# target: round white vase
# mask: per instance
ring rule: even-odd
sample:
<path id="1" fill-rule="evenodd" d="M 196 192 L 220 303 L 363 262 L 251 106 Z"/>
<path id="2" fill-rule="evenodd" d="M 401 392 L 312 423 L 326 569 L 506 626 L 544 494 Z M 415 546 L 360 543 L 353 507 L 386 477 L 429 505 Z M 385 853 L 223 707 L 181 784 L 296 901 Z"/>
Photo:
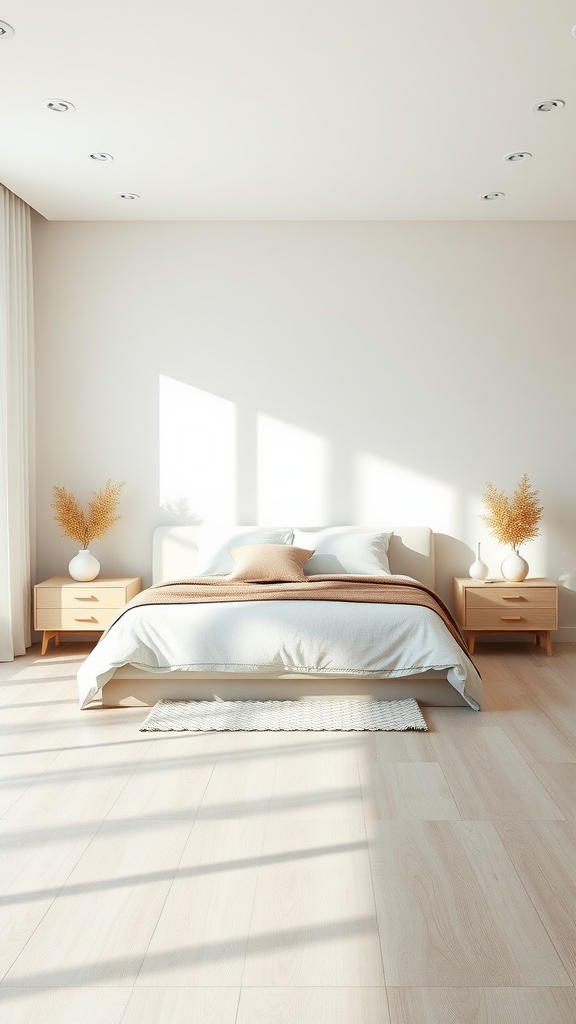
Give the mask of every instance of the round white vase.
<path id="1" fill-rule="evenodd" d="M 480 548 L 480 542 L 477 545 L 477 555 L 476 559 L 469 568 L 469 576 L 474 579 L 481 581 L 487 579 L 489 572 L 489 566 L 481 559 Z"/>
<path id="2" fill-rule="evenodd" d="M 92 555 L 88 549 L 81 549 L 71 560 L 68 567 L 69 574 L 74 579 L 78 581 L 88 582 L 96 578 L 100 570 L 100 562 Z"/>
<path id="3" fill-rule="evenodd" d="M 529 566 L 526 560 L 516 551 L 512 551 L 504 560 L 501 565 L 501 571 L 502 575 L 507 581 L 514 582 L 521 582 L 525 580 L 529 570 Z"/>

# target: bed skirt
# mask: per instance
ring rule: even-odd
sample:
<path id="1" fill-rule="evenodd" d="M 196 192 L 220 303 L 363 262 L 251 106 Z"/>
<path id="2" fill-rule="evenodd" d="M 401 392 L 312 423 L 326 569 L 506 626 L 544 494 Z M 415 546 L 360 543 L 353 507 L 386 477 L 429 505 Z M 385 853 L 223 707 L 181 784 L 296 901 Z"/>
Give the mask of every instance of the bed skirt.
<path id="1" fill-rule="evenodd" d="M 412 697 L 425 706 L 469 706 L 448 680 L 444 671 L 431 671 L 424 674 L 392 678 L 318 676 L 286 673 L 276 676 L 255 674 L 212 673 L 194 674 L 176 671 L 155 676 L 131 667 L 117 669 L 113 678 L 103 686 L 101 707 L 133 706 L 154 706 L 159 699 L 220 700 L 257 700 L 342 697 L 361 700 L 392 700 Z"/>

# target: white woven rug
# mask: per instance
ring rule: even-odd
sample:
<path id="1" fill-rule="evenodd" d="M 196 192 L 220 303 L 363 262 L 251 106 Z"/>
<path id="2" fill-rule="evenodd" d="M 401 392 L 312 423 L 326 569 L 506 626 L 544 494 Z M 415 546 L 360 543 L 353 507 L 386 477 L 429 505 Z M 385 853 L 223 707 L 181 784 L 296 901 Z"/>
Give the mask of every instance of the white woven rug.
<path id="1" fill-rule="evenodd" d="M 160 700 L 150 712 L 141 726 L 139 731 L 397 731 L 416 730 L 427 731 L 427 725 L 414 698 L 388 701 L 322 700 L 212 701 Z"/>

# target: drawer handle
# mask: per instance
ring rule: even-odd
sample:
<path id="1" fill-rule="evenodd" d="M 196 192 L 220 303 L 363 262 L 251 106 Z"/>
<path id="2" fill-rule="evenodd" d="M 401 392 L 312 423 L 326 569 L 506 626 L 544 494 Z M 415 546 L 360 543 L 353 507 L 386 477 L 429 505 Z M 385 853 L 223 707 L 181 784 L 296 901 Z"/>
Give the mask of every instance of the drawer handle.
<path id="1" fill-rule="evenodd" d="M 503 600 L 506 601 L 522 601 L 527 600 L 525 596 L 521 595 L 503 595 Z"/>
<path id="2" fill-rule="evenodd" d="M 500 617 L 502 621 L 522 621 L 522 616 L 518 615 L 516 616 L 509 615 L 505 616 Z"/>
<path id="3" fill-rule="evenodd" d="M 80 596 L 76 595 L 74 599 L 80 602 L 98 601 L 98 597 L 95 595 Z"/>
<path id="4" fill-rule="evenodd" d="M 78 622 L 86 622 L 88 623 L 97 622 L 97 619 L 93 616 L 89 616 L 91 617 L 85 618 L 75 617 L 75 621 Z"/>

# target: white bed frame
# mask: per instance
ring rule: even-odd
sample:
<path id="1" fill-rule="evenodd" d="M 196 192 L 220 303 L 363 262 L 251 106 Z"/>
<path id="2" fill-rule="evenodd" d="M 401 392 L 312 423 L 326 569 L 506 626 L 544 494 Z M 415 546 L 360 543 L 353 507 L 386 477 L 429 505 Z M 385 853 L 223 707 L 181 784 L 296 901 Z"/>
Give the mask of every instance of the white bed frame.
<path id="1" fill-rule="evenodd" d="M 246 699 L 296 699 L 302 697 L 351 697 L 364 700 L 414 698 L 425 706 L 469 706 L 447 680 L 445 672 L 434 671 L 404 678 L 388 679 L 292 674 L 286 672 L 258 674 L 175 672 L 155 675 L 127 666 L 118 670 L 102 690 L 102 707 L 134 705 L 152 706 L 160 699 Z M 394 533 L 390 540 L 388 555 L 391 572 L 411 576 L 433 589 L 435 582 L 434 559 L 434 538 L 431 530 L 423 527 L 380 527 L 371 528 Z M 193 575 L 197 551 L 196 538 L 201 527 L 175 526 L 155 529 L 153 540 L 153 582 Z M 242 528 L 230 526 L 231 534 Z"/>

